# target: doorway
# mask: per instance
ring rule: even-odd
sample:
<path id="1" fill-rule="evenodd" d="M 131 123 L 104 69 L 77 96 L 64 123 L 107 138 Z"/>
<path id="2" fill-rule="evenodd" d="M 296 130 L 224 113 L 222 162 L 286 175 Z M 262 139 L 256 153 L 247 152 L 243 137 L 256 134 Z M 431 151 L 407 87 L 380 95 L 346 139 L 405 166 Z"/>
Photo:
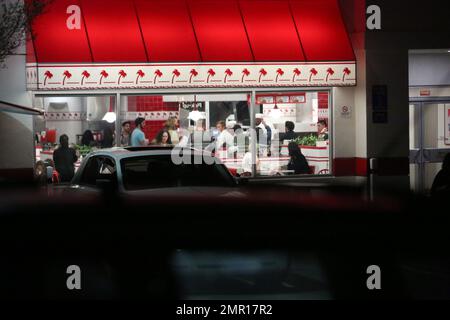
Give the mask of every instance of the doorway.
<path id="1" fill-rule="evenodd" d="M 439 101 L 426 101 L 410 102 L 409 110 L 410 114 L 410 179 L 411 189 L 415 192 L 425 194 L 429 194 L 434 179 L 441 168 L 445 155 L 450 152 L 450 99 Z"/>

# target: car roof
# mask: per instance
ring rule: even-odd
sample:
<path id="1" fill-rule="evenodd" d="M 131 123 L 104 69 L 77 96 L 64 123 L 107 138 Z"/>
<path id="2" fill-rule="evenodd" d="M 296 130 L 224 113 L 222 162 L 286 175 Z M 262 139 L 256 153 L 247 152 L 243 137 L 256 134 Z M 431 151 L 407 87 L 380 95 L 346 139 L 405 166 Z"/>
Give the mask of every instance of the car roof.
<path id="1" fill-rule="evenodd" d="M 131 157 L 145 156 L 152 155 L 171 155 L 172 151 L 175 147 L 157 146 L 146 146 L 144 147 L 117 147 L 97 150 L 90 153 L 89 156 L 94 156 L 105 155 L 113 157 L 117 159 L 121 159 Z M 180 151 L 189 151 L 195 154 L 206 156 L 212 156 L 208 152 L 187 147 L 179 148 Z"/>

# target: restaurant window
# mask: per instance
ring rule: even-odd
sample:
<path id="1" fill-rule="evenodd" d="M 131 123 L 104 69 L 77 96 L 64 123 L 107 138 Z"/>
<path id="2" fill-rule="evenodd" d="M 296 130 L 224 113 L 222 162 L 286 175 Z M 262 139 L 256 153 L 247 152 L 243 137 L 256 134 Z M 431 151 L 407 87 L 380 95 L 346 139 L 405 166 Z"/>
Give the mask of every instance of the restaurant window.
<path id="1" fill-rule="evenodd" d="M 73 95 L 69 96 L 46 96 L 36 97 L 34 101 L 35 106 L 44 109 L 44 117 L 37 117 L 34 122 L 36 149 L 36 157 L 37 161 L 51 161 L 53 158 L 53 152 L 59 145 L 59 139 L 64 134 L 68 136 L 69 140 L 69 146 L 75 149 L 78 156 L 78 160 L 75 164 L 75 170 L 78 169 L 83 158 L 92 151 L 99 149 L 110 148 L 116 146 L 115 139 L 117 133 L 115 132 L 116 114 L 116 96 L 105 95 L 91 96 L 84 96 Z"/>
<path id="2" fill-rule="evenodd" d="M 260 92 L 256 94 L 255 109 L 255 127 L 251 128 L 250 93 L 173 94 L 163 95 L 124 96 L 122 102 L 121 123 L 129 121 L 133 131 L 135 118 L 141 117 L 145 119 L 143 129 L 146 143 L 150 145 L 169 145 L 201 149 L 211 153 L 223 163 L 233 176 L 251 176 L 256 163 L 256 176 L 280 176 L 330 174 L 330 151 L 329 90 L 318 91 Z M 253 142 L 257 153 L 255 158 L 252 153 Z"/>
<path id="3" fill-rule="evenodd" d="M 125 96 L 122 102 L 121 122 L 131 121 L 131 131 L 135 127 L 134 122 L 136 118 L 140 117 L 145 119 L 143 130 L 146 142 L 150 145 L 177 145 L 181 147 L 190 147 L 205 150 L 221 160 L 234 176 L 242 172 L 241 162 L 242 158 L 249 146 L 249 140 L 239 148 L 235 132 L 239 127 L 244 135 L 249 135 L 250 123 L 250 93 L 236 93 L 218 94 L 212 93 L 210 94 L 180 94 L 133 96 Z"/>
<path id="4" fill-rule="evenodd" d="M 298 175 L 329 174 L 330 168 L 329 101 L 329 91 L 305 91 L 303 92 L 265 92 L 256 94 L 255 127 L 257 141 L 256 174 L 260 176 L 285 176 Z"/>

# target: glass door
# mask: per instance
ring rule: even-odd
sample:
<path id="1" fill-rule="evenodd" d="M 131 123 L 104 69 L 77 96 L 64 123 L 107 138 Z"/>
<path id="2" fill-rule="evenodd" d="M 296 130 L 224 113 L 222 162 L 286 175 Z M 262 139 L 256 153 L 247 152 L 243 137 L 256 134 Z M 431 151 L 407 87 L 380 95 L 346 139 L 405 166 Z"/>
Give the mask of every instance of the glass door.
<path id="1" fill-rule="evenodd" d="M 411 186 L 414 191 L 428 194 L 430 190 L 435 177 L 441 168 L 443 160 L 446 154 L 450 152 L 450 102 L 424 102 L 410 105 L 410 170 Z"/>

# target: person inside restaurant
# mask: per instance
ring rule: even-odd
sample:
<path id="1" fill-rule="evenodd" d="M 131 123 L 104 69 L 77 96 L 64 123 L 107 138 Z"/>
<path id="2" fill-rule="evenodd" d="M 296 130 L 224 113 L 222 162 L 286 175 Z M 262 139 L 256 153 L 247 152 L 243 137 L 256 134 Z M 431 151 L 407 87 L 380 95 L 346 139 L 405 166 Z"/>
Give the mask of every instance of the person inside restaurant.
<path id="1" fill-rule="evenodd" d="M 101 147 L 104 148 L 112 148 L 114 144 L 114 134 L 113 129 L 109 126 L 107 126 L 103 131 L 103 138 L 101 143 Z"/>
<path id="2" fill-rule="evenodd" d="M 285 140 L 292 140 L 296 138 L 297 136 L 295 132 L 294 133 L 295 126 L 294 122 L 290 121 L 286 121 L 285 124 L 285 133 L 281 133 L 279 138 L 280 142 L 283 142 Z"/>
<path id="3" fill-rule="evenodd" d="M 320 141 L 324 141 L 328 140 L 328 131 L 327 124 L 325 120 L 319 120 L 317 124 L 318 134 L 318 138 Z"/>
<path id="4" fill-rule="evenodd" d="M 310 169 L 307 161 L 305 157 L 302 153 L 300 148 L 296 142 L 290 142 L 288 146 L 289 155 L 290 159 L 288 164 L 287 169 L 290 170 L 294 171 L 295 174 L 308 174 L 310 173 Z"/>
<path id="5" fill-rule="evenodd" d="M 253 157 L 250 148 L 252 147 L 248 144 L 245 145 L 246 151 L 246 152 L 243 157 L 242 162 L 242 173 L 239 175 L 243 177 L 248 177 L 252 176 Z M 256 172 L 258 172 L 261 170 L 259 158 L 257 154 L 255 158 L 256 164 Z"/>
<path id="6" fill-rule="evenodd" d="M 259 153 L 260 156 L 266 156 L 268 151 L 268 131 L 266 126 L 264 123 L 263 114 L 259 113 L 255 115 L 255 121 L 256 129 L 255 127 L 257 137 L 257 141 L 258 145 Z"/>
<path id="7" fill-rule="evenodd" d="M 148 145 L 148 141 L 145 136 L 143 129 L 145 126 L 145 119 L 140 117 L 137 117 L 135 121 L 135 126 L 136 126 L 132 133 L 131 138 L 131 146 L 134 147 L 144 146 Z"/>
<path id="8" fill-rule="evenodd" d="M 216 127 L 219 132 L 219 134 L 216 140 L 216 145 L 215 149 L 216 155 L 219 155 L 219 157 L 233 157 L 234 149 L 234 136 L 226 127 L 226 123 L 222 120 L 217 122 Z M 226 149 L 226 153 L 223 153 L 224 148 Z M 234 122 L 232 125 L 234 126 Z"/>
<path id="9" fill-rule="evenodd" d="M 83 134 L 81 142 L 81 145 L 85 146 L 92 147 L 96 145 L 96 140 L 95 142 L 93 134 L 91 130 L 86 130 Z"/>
<path id="10" fill-rule="evenodd" d="M 131 124 L 130 121 L 126 121 L 122 123 L 122 127 L 121 138 L 120 142 L 122 147 L 126 147 L 130 145 L 131 128 Z"/>
<path id="11" fill-rule="evenodd" d="M 171 136 L 168 130 L 164 128 L 165 129 L 160 130 L 156 137 L 155 138 L 152 142 L 152 144 L 154 144 L 162 146 L 167 146 L 172 145 Z"/>
<path id="12" fill-rule="evenodd" d="M 172 143 L 174 144 L 178 144 L 180 140 L 179 134 L 178 133 L 179 121 L 177 117 L 170 117 L 166 122 L 164 127 L 170 135 Z"/>
<path id="13" fill-rule="evenodd" d="M 59 182 L 70 182 L 74 176 L 75 170 L 74 165 L 78 159 L 75 149 L 69 147 L 69 140 L 68 135 L 64 134 L 60 136 L 60 146 L 54 151 L 53 155 L 53 159 L 55 166 L 55 168 L 59 175 Z"/>

